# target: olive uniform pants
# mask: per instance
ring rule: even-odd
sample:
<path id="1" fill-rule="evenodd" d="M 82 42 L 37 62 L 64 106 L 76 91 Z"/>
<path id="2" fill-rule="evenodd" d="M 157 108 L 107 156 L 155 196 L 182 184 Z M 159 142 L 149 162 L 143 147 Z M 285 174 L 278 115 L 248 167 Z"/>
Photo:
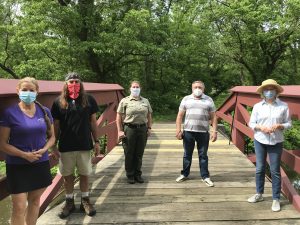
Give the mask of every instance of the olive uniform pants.
<path id="1" fill-rule="evenodd" d="M 126 137 L 122 139 L 122 144 L 124 149 L 125 159 L 125 168 L 127 177 L 129 178 L 141 176 L 142 172 L 141 170 L 142 164 L 142 160 L 147 140 L 147 126 L 137 127 L 134 128 L 127 125 L 124 125 L 124 132 Z"/>

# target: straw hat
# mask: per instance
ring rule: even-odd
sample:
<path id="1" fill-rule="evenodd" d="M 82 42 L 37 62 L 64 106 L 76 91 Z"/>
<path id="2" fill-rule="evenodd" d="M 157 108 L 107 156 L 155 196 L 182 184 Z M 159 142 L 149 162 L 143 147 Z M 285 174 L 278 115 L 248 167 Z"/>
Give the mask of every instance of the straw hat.
<path id="1" fill-rule="evenodd" d="M 257 93 L 262 94 L 264 88 L 268 86 L 273 86 L 275 89 L 276 87 L 277 93 L 278 94 L 283 92 L 283 89 L 275 80 L 271 79 L 266 79 L 268 80 L 263 81 L 261 85 L 261 86 L 258 87 L 256 91 Z"/>

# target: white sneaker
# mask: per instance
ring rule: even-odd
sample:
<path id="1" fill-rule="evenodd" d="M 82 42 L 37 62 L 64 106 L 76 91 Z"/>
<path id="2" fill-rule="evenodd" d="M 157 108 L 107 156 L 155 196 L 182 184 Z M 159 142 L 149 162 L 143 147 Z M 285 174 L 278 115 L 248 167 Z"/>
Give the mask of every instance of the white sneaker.
<path id="1" fill-rule="evenodd" d="M 182 182 L 188 179 L 188 178 L 183 175 L 180 175 L 176 180 L 176 182 L 179 182 L 177 183 Z"/>
<path id="2" fill-rule="evenodd" d="M 254 195 L 249 198 L 248 199 L 249 204 L 250 203 L 254 203 L 259 202 L 264 200 L 262 194 L 256 194 Z"/>
<path id="3" fill-rule="evenodd" d="M 214 185 L 214 184 L 209 177 L 201 180 L 208 186 L 211 187 L 215 186 Z"/>
<path id="4" fill-rule="evenodd" d="M 273 200 L 272 206 L 272 210 L 273 212 L 277 212 L 280 211 L 280 204 L 279 200 Z"/>

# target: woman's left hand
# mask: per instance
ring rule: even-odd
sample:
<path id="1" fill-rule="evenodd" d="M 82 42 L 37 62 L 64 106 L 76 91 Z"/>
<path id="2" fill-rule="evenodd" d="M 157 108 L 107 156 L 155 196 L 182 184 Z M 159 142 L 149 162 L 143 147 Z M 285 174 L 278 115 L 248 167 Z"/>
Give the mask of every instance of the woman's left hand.
<path id="1" fill-rule="evenodd" d="M 44 148 L 40 149 L 36 151 L 32 152 L 35 154 L 37 154 L 41 156 L 48 150 L 46 149 L 42 149 Z"/>
<path id="2" fill-rule="evenodd" d="M 274 132 L 279 129 L 282 130 L 284 128 L 283 125 L 279 124 L 276 124 L 271 127 L 271 132 Z"/>

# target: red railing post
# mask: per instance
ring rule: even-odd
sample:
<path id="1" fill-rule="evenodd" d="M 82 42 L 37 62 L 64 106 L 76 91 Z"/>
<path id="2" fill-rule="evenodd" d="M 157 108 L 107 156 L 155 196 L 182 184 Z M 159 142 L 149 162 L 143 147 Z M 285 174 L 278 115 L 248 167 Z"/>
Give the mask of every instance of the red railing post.
<path id="1" fill-rule="evenodd" d="M 235 145 L 244 153 L 245 142 L 244 135 L 237 127 L 237 124 L 241 121 L 243 120 L 242 115 L 239 109 L 239 102 L 237 98 L 237 102 L 235 107 L 235 111 L 233 124 L 232 133 L 232 140 Z"/>

